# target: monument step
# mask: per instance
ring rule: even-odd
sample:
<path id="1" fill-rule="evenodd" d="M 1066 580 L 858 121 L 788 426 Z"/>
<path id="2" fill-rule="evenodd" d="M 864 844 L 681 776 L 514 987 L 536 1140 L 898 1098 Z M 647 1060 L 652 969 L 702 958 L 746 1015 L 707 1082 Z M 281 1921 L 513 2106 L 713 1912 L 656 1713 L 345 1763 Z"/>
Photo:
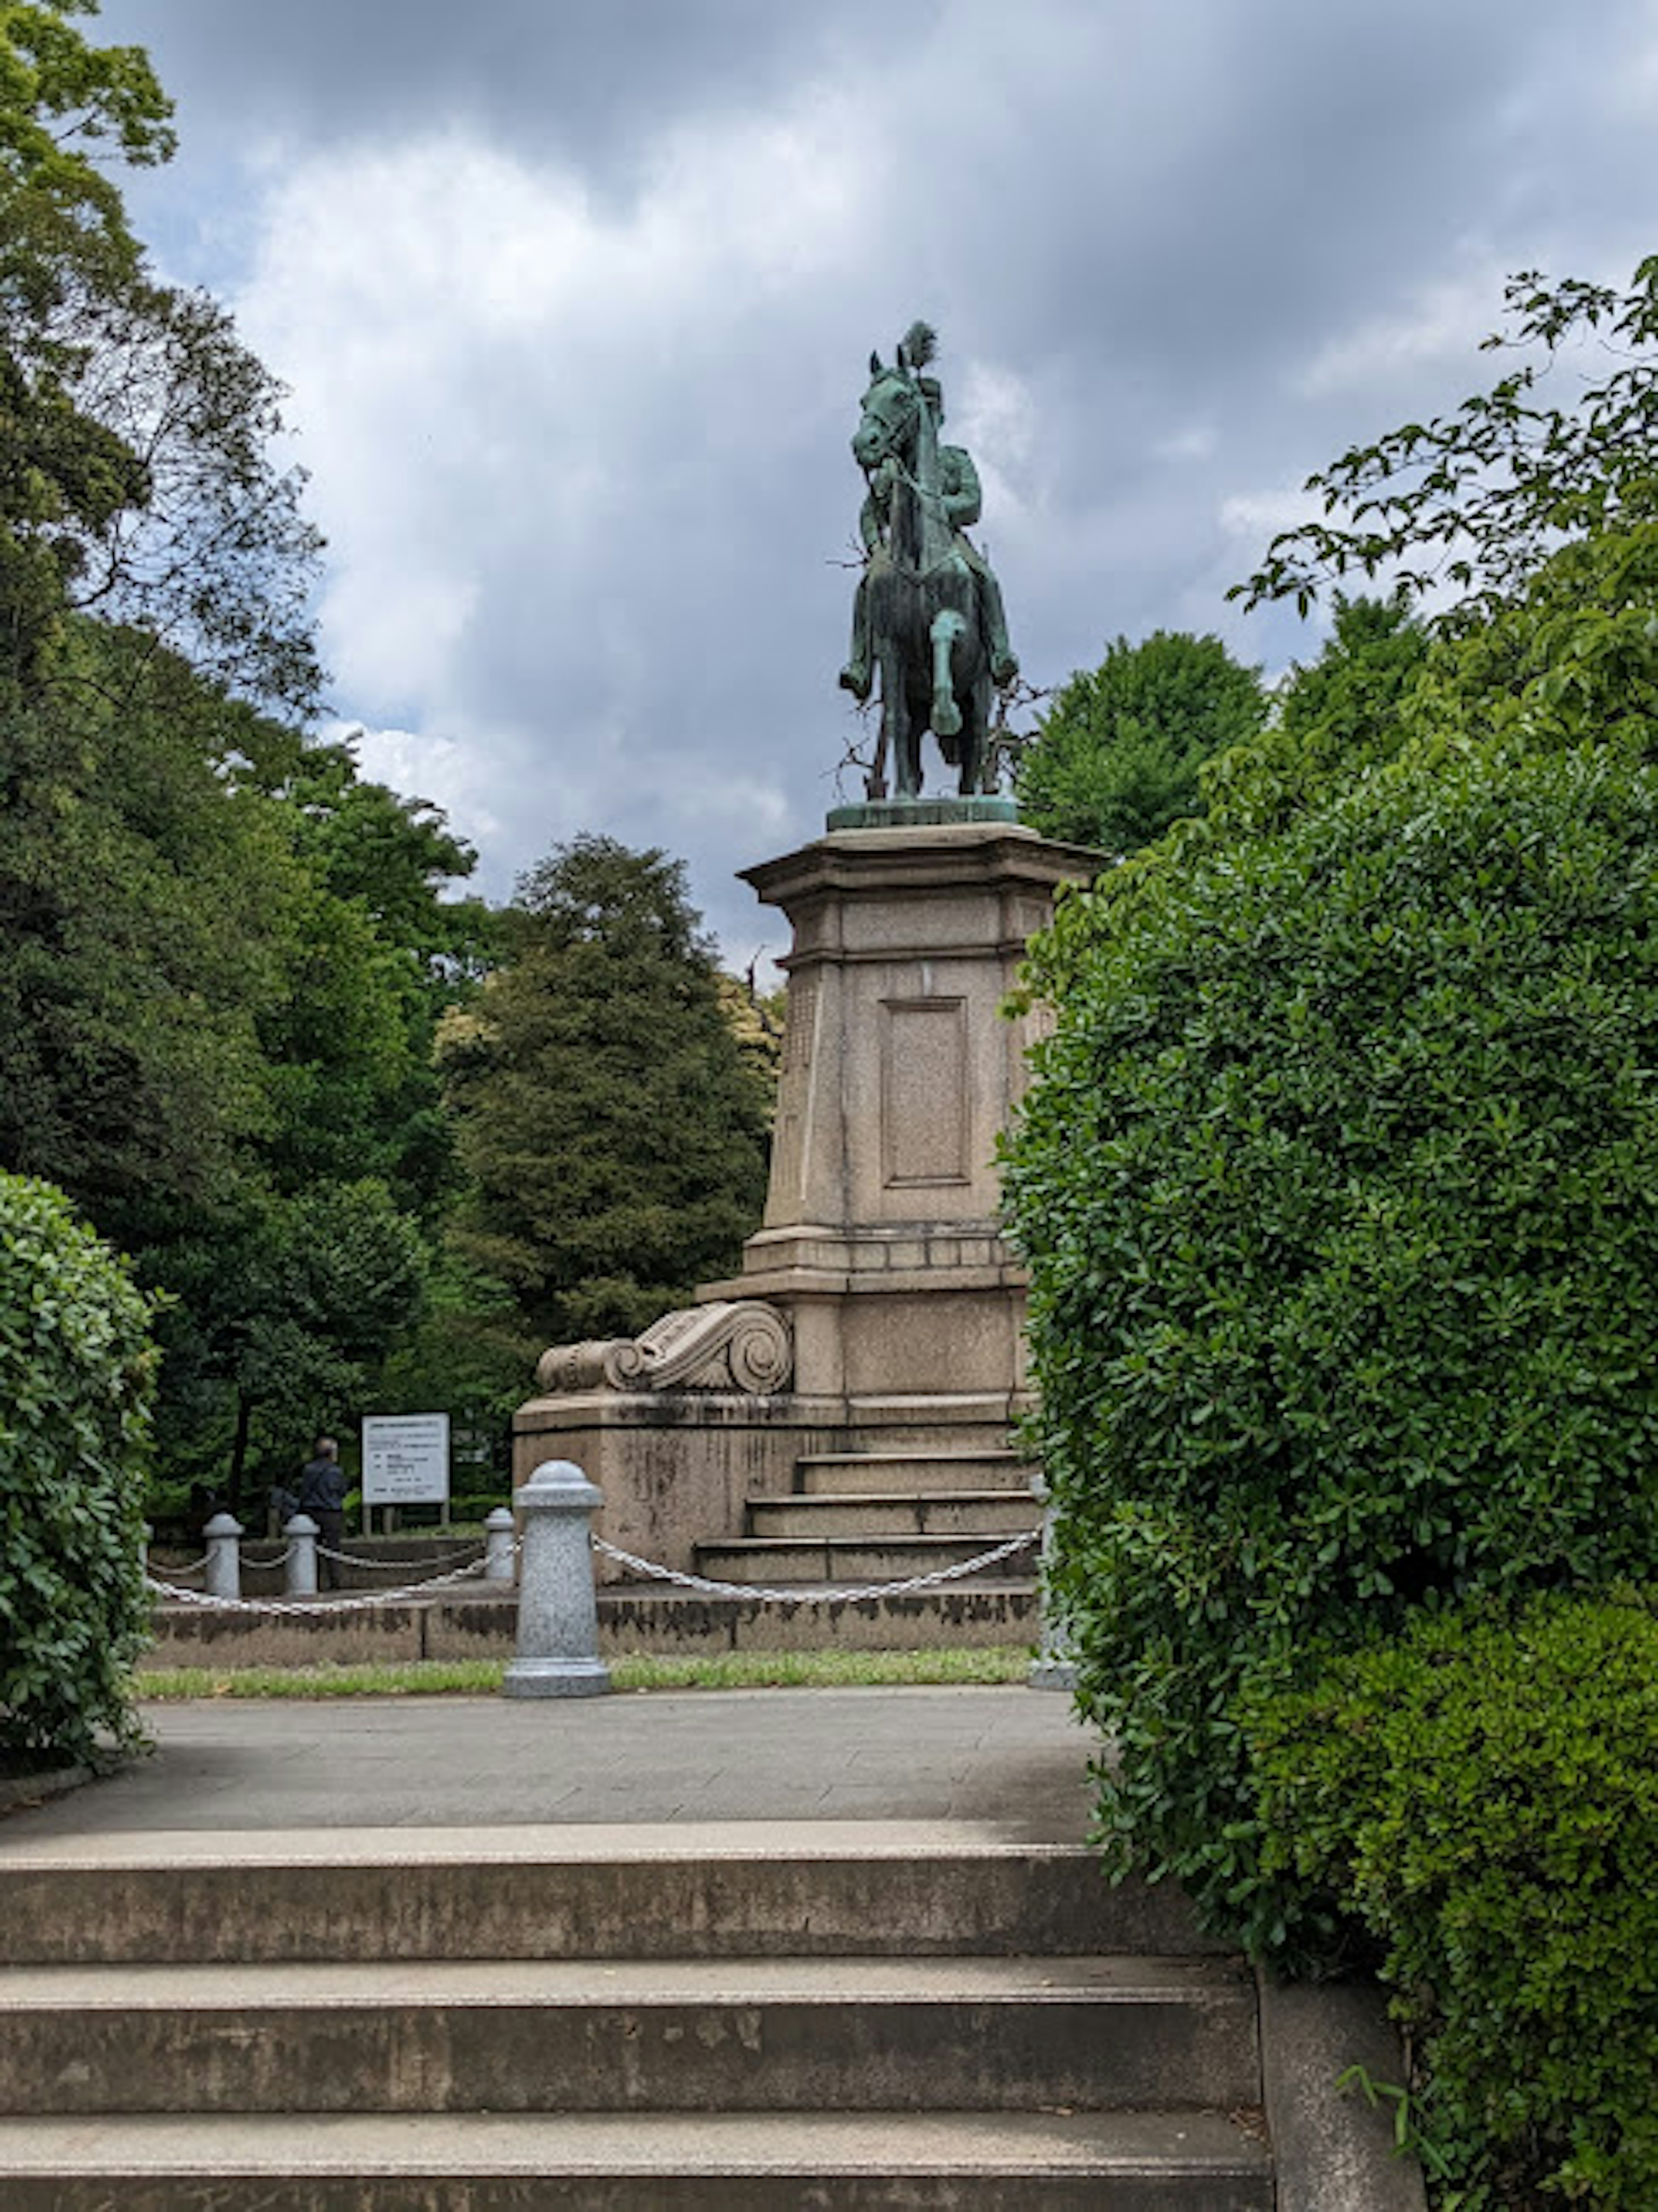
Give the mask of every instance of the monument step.
<path id="1" fill-rule="evenodd" d="M 10 2212 L 525 2212 L 555 2204 L 600 2212 L 766 2212 L 806 2202 L 827 2212 L 903 2205 L 913 2212 L 1272 2212 L 1274 2197 L 1271 2157 L 1249 2120 L 1212 2112 L 1064 2115 L 970 2111 L 934 2113 L 625 2115 L 283 2115 L 79 2120 L 70 2132 L 58 2119 L 0 2121 L 0 2198 Z"/>
<path id="2" fill-rule="evenodd" d="M 835 1585 L 823 1582 L 780 1582 L 774 1586 L 791 1594 L 782 1599 L 698 1592 L 658 1582 L 606 1585 L 599 1598 L 601 1651 L 609 1654 L 740 1651 L 756 1653 L 824 1650 L 911 1651 L 966 1647 L 1032 1648 L 1041 1639 L 1040 1601 L 1029 1550 L 1016 1556 L 1016 1577 L 961 1577 L 942 1585 L 847 1601 Z M 772 1587 L 763 1576 L 755 1589 Z"/>
<path id="3" fill-rule="evenodd" d="M 1029 1498 L 1034 1468 L 1005 1447 L 946 1451 L 893 1450 L 803 1455 L 796 1464 L 795 1489 L 805 1495 L 842 1495 L 1005 1491 Z"/>
<path id="4" fill-rule="evenodd" d="M 0 2003 L 0 2112 L 16 2117 L 126 2112 L 781 2112 L 1247 2107 L 1260 2099 L 1254 1984 L 1230 1960 L 1113 1957 L 262 1964 L 255 1978 L 245 1965 L 14 1968 Z"/>
<path id="5" fill-rule="evenodd" d="M 925 1535 L 886 1539 L 878 1536 L 738 1538 L 701 1543 L 695 1547 L 699 1572 L 712 1579 L 765 1586 L 798 1583 L 864 1585 L 885 1583 L 970 1563 L 1005 1538 L 994 1531 L 980 1534 Z M 1035 1555 L 1034 1545 L 985 1571 L 986 1578 L 1029 1577 Z"/>
<path id="6" fill-rule="evenodd" d="M 755 1537 L 902 1537 L 957 1534 L 985 1537 L 984 1549 L 998 1539 L 1033 1527 L 1038 1511 L 1029 1494 L 1010 1490 L 938 1491 L 894 1495 L 872 1492 L 842 1495 L 812 1494 L 784 1499 L 756 1496 L 750 1499 L 747 1510 L 749 1533 Z"/>
<path id="7" fill-rule="evenodd" d="M 974 1955 L 1144 1952 L 1168 1956 L 1216 1954 L 1172 1886 L 1104 1882 L 1095 1856 L 1081 1847 L 966 1840 L 934 1823 L 764 1823 L 654 1827 L 357 1830 L 344 1838 L 305 1832 L 162 1832 L 83 1839 L 72 1852 L 15 1839 L 0 1858 L 0 1966 L 433 1960 Z"/>

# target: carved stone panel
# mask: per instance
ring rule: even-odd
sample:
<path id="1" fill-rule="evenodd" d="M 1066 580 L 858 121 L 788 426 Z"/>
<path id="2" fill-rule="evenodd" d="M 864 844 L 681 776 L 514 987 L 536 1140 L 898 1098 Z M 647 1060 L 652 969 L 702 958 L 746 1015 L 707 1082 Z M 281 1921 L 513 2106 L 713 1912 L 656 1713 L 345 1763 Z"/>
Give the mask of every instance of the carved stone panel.
<path id="1" fill-rule="evenodd" d="M 888 1188 L 970 1182 L 971 1106 L 966 1000 L 939 996 L 881 1000 L 881 1128 L 883 1181 Z"/>

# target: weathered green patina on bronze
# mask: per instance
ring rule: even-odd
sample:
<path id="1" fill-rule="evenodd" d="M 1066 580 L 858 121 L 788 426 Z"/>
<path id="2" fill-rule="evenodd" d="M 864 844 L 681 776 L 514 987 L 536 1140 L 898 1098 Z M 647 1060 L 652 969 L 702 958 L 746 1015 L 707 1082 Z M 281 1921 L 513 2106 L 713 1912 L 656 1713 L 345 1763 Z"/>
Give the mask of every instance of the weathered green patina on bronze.
<path id="1" fill-rule="evenodd" d="M 889 368 L 874 353 L 852 450 L 868 482 L 859 526 L 866 558 L 854 606 L 851 655 L 838 680 L 861 702 L 869 698 L 877 671 L 880 678 L 881 718 L 877 763 L 866 786 L 872 801 L 887 797 L 886 765 L 890 760 L 898 801 L 920 798 L 921 739 L 931 728 L 964 797 L 994 790 L 986 742 L 993 690 L 1011 685 L 1019 671 L 1008 637 L 999 586 L 987 561 L 964 534 L 981 513 L 981 493 L 976 469 L 964 447 L 940 443 L 943 392 L 938 378 L 922 374 L 937 347 L 931 326 L 919 321 L 910 328 Z"/>

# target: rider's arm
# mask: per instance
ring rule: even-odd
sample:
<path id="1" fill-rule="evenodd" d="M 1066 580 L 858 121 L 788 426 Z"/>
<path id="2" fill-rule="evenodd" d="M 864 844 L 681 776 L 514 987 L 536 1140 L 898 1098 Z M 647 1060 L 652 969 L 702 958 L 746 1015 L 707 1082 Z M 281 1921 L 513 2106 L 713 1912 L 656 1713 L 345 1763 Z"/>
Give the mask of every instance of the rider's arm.
<path id="1" fill-rule="evenodd" d="M 944 446 L 939 451 L 941 489 L 946 518 L 952 528 L 964 528 L 979 521 L 983 502 L 978 473 L 969 453 L 963 448 Z"/>

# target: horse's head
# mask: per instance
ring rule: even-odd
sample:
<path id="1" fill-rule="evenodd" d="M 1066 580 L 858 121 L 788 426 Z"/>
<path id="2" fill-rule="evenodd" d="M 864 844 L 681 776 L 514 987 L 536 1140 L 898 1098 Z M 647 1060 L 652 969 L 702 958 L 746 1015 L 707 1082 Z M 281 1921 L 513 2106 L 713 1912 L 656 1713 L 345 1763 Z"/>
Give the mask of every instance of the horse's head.
<path id="1" fill-rule="evenodd" d="M 913 466 L 924 398 L 915 375 L 902 362 L 892 367 L 883 367 L 878 353 L 871 353 L 871 382 L 862 398 L 859 422 L 851 444 L 854 458 L 865 473 L 872 473 L 886 459 L 895 459 Z"/>

